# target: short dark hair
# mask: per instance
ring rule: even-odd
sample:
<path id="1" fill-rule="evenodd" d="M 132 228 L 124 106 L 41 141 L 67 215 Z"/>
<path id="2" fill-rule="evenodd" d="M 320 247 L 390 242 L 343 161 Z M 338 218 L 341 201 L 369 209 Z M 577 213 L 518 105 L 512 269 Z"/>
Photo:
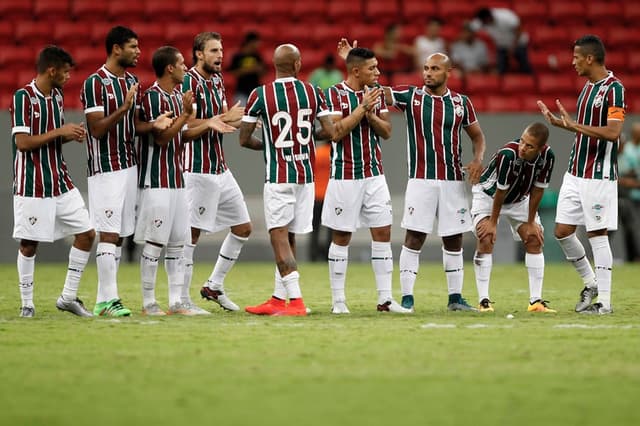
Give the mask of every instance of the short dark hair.
<path id="1" fill-rule="evenodd" d="M 482 8 L 478 9 L 476 13 L 476 18 L 477 18 L 484 23 L 494 20 L 492 12 L 489 8 L 485 7 Z"/>
<path id="2" fill-rule="evenodd" d="M 221 41 L 222 39 L 221 35 L 216 32 L 204 32 L 197 34 L 194 38 L 194 42 L 192 48 L 192 58 L 194 66 L 197 62 L 196 51 L 204 51 L 206 43 L 210 40 L 216 40 Z"/>
<path id="3" fill-rule="evenodd" d="M 178 55 L 180 52 L 178 49 L 172 46 L 162 46 L 156 50 L 153 54 L 152 59 L 152 66 L 157 77 L 162 77 L 164 73 L 165 69 L 168 65 L 175 65 L 178 60 Z"/>
<path id="4" fill-rule="evenodd" d="M 71 55 L 63 49 L 54 45 L 49 45 L 40 51 L 36 63 L 36 69 L 39 74 L 44 73 L 49 67 L 53 67 L 57 69 L 61 68 L 67 64 L 71 66 L 76 65 Z"/>
<path id="5" fill-rule="evenodd" d="M 547 143 L 549 135 L 549 131 L 548 127 L 544 124 L 540 122 L 534 122 L 527 127 L 527 133 L 538 141 L 538 146 L 540 147 Z"/>
<path id="6" fill-rule="evenodd" d="M 581 51 L 584 55 L 592 55 L 599 64 L 605 64 L 605 54 L 606 54 L 604 45 L 602 41 L 597 35 L 587 34 L 575 41 L 574 46 L 580 47 Z"/>
<path id="7" fill-rule="evenodd" d="M 352 68 L 353 66 L 358 65 L 367 60 L 375 57 L 375 53 L 371 50 L 366 48 L 357 47 L 350 50 L 346 58 L 346 64 L 348 69 Z"/>
<path id="8" fill-rule="evenodd" d="M 122 46 L 130 40 L 133 39 L 138 39 L 137 35 L 134 31 L 129 28 L 122 26 L 114 26 L 108 33 L 105 40 L 105 44 L 107 55 L 111 55 L 114 45 Z"/>

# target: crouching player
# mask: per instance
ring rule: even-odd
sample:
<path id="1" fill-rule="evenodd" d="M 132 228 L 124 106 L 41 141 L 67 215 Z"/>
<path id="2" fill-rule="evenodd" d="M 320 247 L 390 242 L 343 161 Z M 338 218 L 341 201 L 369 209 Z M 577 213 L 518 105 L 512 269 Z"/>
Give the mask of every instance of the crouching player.
<path id="1" fill-rule="evenodd" d="M 192 315 L 209 313 L 181 300 L 184 281 L 184 269 L 183 254 L 189 228 L 185 210 L 186 202 L 181 162 L 182 144 L 213 128 L 221 133 L 236 130 L 217 119 L 205 121 L 192 128 L 187 128 L 186 123 L 193 111 L 193 94 L 189 91 L 182 94 L 178 85 L 182 83 L 186 70 L 183 55 L 175 47 L 163 46 L 155 51 L 152 58 L 152 65 L 158 80 L 145 92 L 142 103 L 142 113 L 146 121 L 153 121 L 166 112 L 171 112 L 176 118 L 168 129 L 156 130 L 142 138 L 140 146 L 139 185 L 141 189 L 138 205 L 138 219 L 134 238 L 136 242 L 144 243 L 140 261 L 143 302 L 143 315 L 183 314 Z M 158 261 L 164 245 L 167 249 L 164 258 L 169 288 L 169 308 L 167 312 L 161 309 L 155 298 L 155 289 Z"/>
<path id="2" fill-rule="evenodd" d="M 547 142 L 549 134 L 548 128 L 542 123 L 533 123 L 526 128 L 521 137 L 504 145 L 493 157 L 490 163 L 483 171 L 479 183 L 473 186 L 473 198 L 471 212 L 478 246 L 473 260 L 479 299 L 478 311 L 483 312 L 490 312 L 494 310 L 489 295 L 489 284 L 492 266 L 492 254 L 495 242 L 498 219 L 502 217 L 508 220 L 515 239 L 523 242 L 526 250 L 525 263 L 528 271 L 530 298 L 528 312 L 554 312 L 542 298 L 542 289 L 544 273 L 544 256 L 542 250 L 544 240 L 543 231 L 537 211 L 544 191 L 550 180 L 554 162 L 554 154 Z"/>

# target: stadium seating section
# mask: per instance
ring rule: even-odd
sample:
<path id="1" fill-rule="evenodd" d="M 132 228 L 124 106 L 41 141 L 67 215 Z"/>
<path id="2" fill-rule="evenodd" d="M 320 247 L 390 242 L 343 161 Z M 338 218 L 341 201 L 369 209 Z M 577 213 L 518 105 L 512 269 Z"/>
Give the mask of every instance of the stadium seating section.
<path id="1" fill-rule="evenodd" d="M 104 35 L 115 24 L 129 25 L 139 36 L 142 56 L 136 72 L 145 85 L 154 79 L 150 66 L 151 52 L 160 45 L 171 44 L 179 47 L 190 64 L 192 36 L 201 31 L 212 30 L 223 34 L 227 65 L 246 31 L 255 30 L 261 34 L 263 55 L 269 66 L 272 49 L 277 43 L 292 42 L 300 46 L 303 56 L 304 77 L 321 63 L 342 36 L 359 40 L 360 45 L 369 46 L 381 39 L 385 26 L 391 23 L 401 23 L 405 41 L 410 43 L 416 35 L 423 33 L 427 18 L 437 16 L 444 20 L 442 35 L 450 43 L 455 41 L 461 25 L 482 6 L 511 8 L 520 16 L 523 27 L 530 35 L 530 59 L 535 72 L 532 76 L 512 73 L 503 76 L 475 74 L 462 77 L 453 73 L 448 84 L 453 89 L 470 95 L 478 112 L 508 111 L 537 111 L 535 100 L 561 99 L 568 108 L 573 108 L 578 90 L 584 85 L 584 79 L 576 76 L 571 64 L 571 45 L 576 38 L 587 33 L 598 34 L 607 46 L 607 66 L 623 79 L 626 85 L 629 110 L 636 113 L 640 105 L 634 98 L 640 87 L 634 78 L 640 70 L 640 56 L 636 53 L 640 47 L 640 1 L 524 0 L 468 0 L 462 1 L 438 0 L 320 0 L 315 2 L 291 0 L 242 0 L 238 1 L 206 0 L 170 0 L 162 2 L 155 0 L 111 0 L 107 2 L 92 0 L 0 0 L 1 27 L 0 66 L 3 70 L 0 80 L 0 101 L 2 109 L 8 107 L 12 92 L 33 76 L 33 63 L 39 49 L 48 44 L 58 44 L 71 52 L 78 64 L 66 89 L 68 107 L 80 108 L 79 92 L 83 79 L 104 62 Z M 420 72 L 414 71 L 384 77 L 386 84 L 421 84 Z M 231 92 L 234 86 L 233 76 L 227 73 L 225 79 Z M 488 36 L 480 34 L 483 39 L 490 42 Z"/>

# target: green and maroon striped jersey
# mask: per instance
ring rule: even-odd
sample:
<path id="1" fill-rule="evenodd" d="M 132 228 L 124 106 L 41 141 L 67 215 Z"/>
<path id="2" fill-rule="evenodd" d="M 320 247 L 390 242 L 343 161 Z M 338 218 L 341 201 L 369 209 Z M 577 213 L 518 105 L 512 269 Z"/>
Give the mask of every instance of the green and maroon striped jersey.
<path id="1" fill-rule="evenodd" d="M 183 152 L 183 167 L 186 172 L 210 174 L 220 174 L 227 170 L 222 144 L 223 138 L 221 133 L 211 130 L 206 132 L 185 146 Z M 182 87 L 182 92 L 193 91 L 196 119 L 207 119 L 222 113 L 227 104 L 223 80 L 221 74 L 214 74 L 209 80 L 202 76 L 193 66 L 185 75 Z"/>
<path id="2" fill-rule="evenodd" d="M 100 138 L 94 137 L 88 128 L 89 139 L 87 144 L 88 172 L 89 176 L 99 173 L 115 171 L 128 168 L 136 165 L 135 138 L 135 115 L 139 109 L 140 97 L 137 93 L 134 105 L 115 126 L 110 129 Z M 139 80 L 136 76 L 128 72 L 121 78 L 109 72 L 104 65 L 85 80 L 81 96 L 85 114 L 96 112 L 103 112 L 105 117 L 110 115 L 123 105 L 128 89 Z"/>
<path id="3" fill-rule="evenodd" d="M 181 131 L 166 145 L 162 146 L 155 143 L 153 133 L 146 134 L 140 138 L 138 171 L 140 188 L 183 188 L 182 163 L 182 139 Z M 176 87 L 172 93 L 167 93 L 156 83 L 144 93 L 141 107 L 143 119 L 147 121 L 155 121 L 157 117 L 166 112 L 172 112 L 174 117 L 181 116 L 183 109 L 181 88 Z"/>
<path id="4" fill-rule="evenodd" d="M 546 189 L 550 181 L 555 159 L 554 153 L 549 145 L 545 146 L 534 161 L 528 162 L 518 156 L 519 139 L 508 143 L 495 153 L 487 167 L 483 170 L 479 184 L 487 195 L 493 197 L 497 189 L 508 191 L 503 204 L 511 204 L 522 200 L 529 194 L 534 186 Z"/>
<path id="5" fill-rule="evenodd" d="M 624 120 L 625 99 L 624 101 L 625 91 L 621 81 L 616 78 L 610 71 L 605 78 L 595 83 L 587 81 L 578 98 L 577 105 L 577 122 L 584 125 L 595 126 L 606 126 L 608 119 Z M 580 132 L 576 132 L 574 144 L 569 159 L 568 173 L 583 178 L 617 180 L 617 154 L 619 141 L 609 141 L 588 136 Z"/>
<path id="6" fill-rule="evenodd" d="M 461 130 L 477 121 L 476 114 L 470 99 L 466 96 L 450 90 L 444 96 L 435 96 L 428 93 L 424 87 L 420 88 L 413 86 L 399 86 L 392 88 L 393 102 L 405 115 L 407 122 L 408 168 L 409 178 L 464 181 L 462 158 Z"/>
<path id="7" fill-rule="evenodd" d="M 62 154 L 62 139 L 58 138 L 34 150 L 23 152 L 18 150 L 16 144 L 16 134 L 40 135 L 64 126 L 63 96 L 62 91 L 54 88 L 50 94 L 45 96 L 37 88 L 34 80 L 23 88 L 15 92 L 11 108 L 12 120 L 12 146 L 14 167 L 13 172 L 13 193 L 20 196 L 41 198 L 57 196 L 74 188 L 72 181 Z"/>
<path id="8" fill-rule="evenodd" d="M 314 123 L 317 117 L 321 117 L 329 114 L 322 91 L 309 84 L 292 77 L 278 79 L 269 84 L 263 85 L 253 90 L 248 99 L 243 122 L 256 122 L 259 117 L 262 121 L 262 130 L 264 146 L 263 152 L 266 165 L 266 182 L 275 183 L 294 183 L 301 184 L 313 182 L 313 171 L 312 166 L 315 154 L 314 135 Z"/>
<path id="9" fill-rule="evenodd" d="M 340 141 L 333 141 L 331 157 L 332 164 L 331 177 L 340 180 L 347 180 L 362 179 L 383 174 L 382 155 L 379 137 L 369 125 L 368 121 L 365 116 L 351 132 Z M 344 81 L 327 89 L 326 94 L 327 104 L 332 114 L 347 117 L 355 110 L 362 101 L 364 91 L 353 91 Z M 388 112 L 382 98 L 374 107 L 375 114 L 379 116 L 381 112 Z"/>

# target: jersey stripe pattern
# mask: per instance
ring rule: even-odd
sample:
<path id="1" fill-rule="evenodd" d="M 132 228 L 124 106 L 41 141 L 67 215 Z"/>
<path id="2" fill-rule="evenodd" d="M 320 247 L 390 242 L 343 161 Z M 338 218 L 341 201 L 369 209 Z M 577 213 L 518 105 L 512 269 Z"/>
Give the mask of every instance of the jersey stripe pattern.
<path id="1" fill-rule="evenodd" d="M 152 133 L 140 137 L 139 168 L 139 188 L 183 188 L 183 181 L 181 159 L 182 149 L 182 139 L 180 130 L 167 145 L 162 146 L 156 143 Z M 181 90 L 176 87 L 172 93 L 167 93 L 156 83 L 143 94 L 141 109 L 143 118 L 146 121 L 152 121 L 165 112 L 172 112 L 173 117 L 181 116 L 183 109 Z"/>
<path id="2" fill-rule="evenodd" d="M 383 174 L 382 156 L 379 136 L 375 133 L 374 129 L 370 127 L 367 119 L 363 118 L 357 126 L 353 128 L 351 132 L 340 141 L 334 141 L 332 145 L 331 162 L 332 166 L 331 178 L 341 180 L 358 180 Z M 362 101 L 365 91 L 355 91 L 348 87 L 344 81 L 327 89 L 326 94 L 327 105 L 332 114 L 348 117 L 355 110 Z M 374 108 L 375 114 L 379 116 L 381 112 L 388 112 L 384 102 L 381 98 Z"/>
<path id="3" fill-rule="evenodd" d="M 486 194 L 493 197 L 497 189 L 508 191 L 503 204 L 509 204 L 521 201 L 529 194 L 534 186 L 546 188 L 550 181 L 555 160 L 555 156 L 549 145 L 545 146 L 534 161 L 530 162 L 518 157 L 519 138 L 503 146 L 492 158 L 489 164 L 483 171 L 479 183 Z"/>
<path id="4" fill-rule="evenodd" d="M 38 148 L 24 152 L 17 150 L 16 135 L 21 134 L 40 135 L 64 126 L 63 96 L 62 91 L 54 88 L 50 96 L 44 96 L 37 88 L 34 80 L 23 88 L 15 92 L 11 108 L 12 120 L 12 147 L 14 168 L 13 193 L 20 196 L 41 198 L 58 196 L 74 188 L 72 181 L 62 154 L 62 139 L 58 138 Z"/>
<path id="5" fill-rule="evenodd" d="M 186 172 L 210 174 L 220 174 L 227 170 L 222 144 L 223 138 L 221 133 L 210 130 L 183 147 L 183 167 Z M 196 115 L 196 119 L 207 119 L 223 113 L 226 102 L 226 98 L 223 80 L 221 75 L 215 74 L 209 79 L 204 78 L 193 66 L 185 75 L 182 89 L 183 93 L 190 90 L 193 92 Z"/>
<path id="6" fill-rule="evenodd" d="M 104 172 L 110 172 L 125 169 L 136 165 L 135 138 L 135 115 L 139 107 L 140 96 L 136 95 L 134 105 L 120 120 L 101 137 L 94 137 L 88 128 L 89 140 L 87 145 L 88 171 L 89 176 Z M 103 112 L 105 117 L 110 115 L 123 105 L 128 91 L 132 85 L 138 82 L 137 77 L 127 71 L 123 77 L 118 77 L 110 72 L 103 66 L 95 73 L 91 75 L 85 80 L 81 96 L 85 114 L 96 112 Z"/>
<path id="7" fill-rule="evenodd" d="M 474 108 L 469 98 L 456 92 L 450 90 L 443 96 L 432 96 L 423 88 L 412 86 L 398 86 L 392 89 L 394 103 L 405 115 L 407 122 L 408 165 L 409 178 L 459 181 L 464 179 L 462 160 L 461 133 L 462 128 L 470 125 L 477 121 Z"/>
<path id="8" fill-rule="evenodd" d="M 278 79 L 271 83 L 254 89 L 248 99 L 243 121 L 256 122 L 258 118 L 262 120 L 262 135 L 264 143 L 263 151 L 266 167 L 265 181 L 272 183 L 285 183 L 304 184 L 313 182 L 313 171 L 312 166 L 315 154 L 314 137 L 314 123 L 317 117 L 321 117 L 329 114 L 325 100 L 321 91 L 310 84 L 291 77 Z"/>
<path id="9" fill-rule="evenodd" d="M 577 177 L 592 179 L 604 179 L 617 180 L 617 155 L 619 140 L 609 141 L 588 136 L 577 131 L 574 143 L 569 159 L 568 172 Z M 584 125 L 595 126 L 607 126 L 608 109 L 612 107 L 625 108 L 624 94 L 625 90 L 621 82 L 610 71 L 607 77 L 595 83 L 587 82 L 580 93 L 577 103 L 577 122 Z"/>

